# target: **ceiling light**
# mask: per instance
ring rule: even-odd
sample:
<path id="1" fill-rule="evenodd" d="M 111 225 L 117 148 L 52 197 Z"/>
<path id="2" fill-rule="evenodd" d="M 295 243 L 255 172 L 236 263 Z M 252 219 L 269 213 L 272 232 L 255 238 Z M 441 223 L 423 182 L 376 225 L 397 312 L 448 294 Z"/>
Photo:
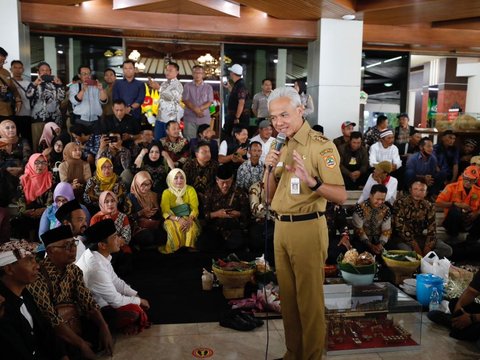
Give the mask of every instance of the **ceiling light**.
<path id="1" fill-rule="evenodd" d="M 273 63 L 277 64 L 278 63 L 278 59 L 275 59 L 274 58 Z"/>
<path id="2" fill-rule="evenodd" d="M 64 53 L 63 50 L 58 50 L 57 53 L 59 54 L 63 54 Z"/>
<path id="3" fill-rule="evenodd" d="M 128 59 L 132 60 L 136 62 L 139 59 L 141 55 L 137 50 L 133 50 L 128 56 Z"/>
<path id="4" fill-rule="evenodd" d="M 353 14 L 347 14 L 341 17 L 343 18 L 341 19 L 346 20 L 353 20 L 355 19 L 355 15 Z"/>
<path id="5" fill-rule="evenodd" d="M 387 82 L 383 84 L 385 85 L 383 86 L 388 87 L 392 87 L 393 85 L 393 83 Z"/>
<path id="6" fill-rule="evenodd" d="M 392 62 L 398 60 L 402 59 L 402 56 L 397 56 L 399 57 L 392 58 L 385 60 L 384 59 L 384 63 Z"/>
<path id="7" fill-rule="evenodd" d="M 381 62 L 377 62 L 366 66 L 366 68 L 369 68 L 380 65 L 381 64 L 383 63 L 380 61 Z"/>

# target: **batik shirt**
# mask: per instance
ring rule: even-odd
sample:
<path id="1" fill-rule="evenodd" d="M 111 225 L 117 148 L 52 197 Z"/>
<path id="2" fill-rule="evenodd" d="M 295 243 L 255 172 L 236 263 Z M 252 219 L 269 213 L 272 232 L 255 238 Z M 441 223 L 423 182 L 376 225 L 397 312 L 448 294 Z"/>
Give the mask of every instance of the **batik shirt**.
<path id="1" fill-rule="evenodd" d="M 355 206 L 352 221 L 355 234 L 361 242 L 375 244 L 380 243 L 384 244 L 389 240 L 391 233 L 391 213 L 389 207 L 384 204 L 377 208 L 372 207 L 369 200 L 366 201 Z"/>
<path id="2" fill-rule="evenodd" d="M 32 83 L 28 86 L 26 94 L 27 98 L 31 101 L 33 107 L 31 115 L 34 120 L 43 122 L 54 121 L 57 125 L 62 126 L 62 115 L 60 109 L 60 103 L 65 99 L 66 93 L 63 85 L 57 85 L 52 82 L 46 83 L 45 82 L 37 86 Z"/>
<path id="3" fill-rule="evenodd" d="M 264 166 L 263 162 L 259 162 L 257 165 L 253 165 L 250 160 L 249 160 L 240 165 L 237 171 L 237 175 L 236 182 L 237 187 L 243 189 L 248 190 L 253 183 L 263 180 Z"/>
<path id="4" fill-rule="evenodd" d="M 160 139 L 161 144 L 164 150 L 169 154 L 172 160 L 176 163 L 178 163 L 178 167 L 182 167 L 190 155 L 190 151 L 188 141 L 187 139 L 180 137 L 173 141 L 172 141 L 167 137 L 163 137 L 165 138 Z"/>
<path id="5" fill-rule="evenodd" d="M 197 194 L 204 194 L 215 186 L 215 178 L 218 167 L 218 162 L 213 160 L 209 161 L 209 163 L 205 166 L 201 166 L 198 162 L 196 158 L 188 159 L 183 167 L 183 171 L 185 172 L 187 184 L 195 188 Z"/>
<path id="6" fill-rule="evenodd" d="M 68 264 L 62 274 L 48 257 L 40 262 L 40 266 L 43 267 L 51 282 L 52 286 L 53 294 L 51 294 L 49 286 L 49 281 L 45 276 L 44 271 L 40 271 L 37 280 L 33 283 L 28 285 L 28 289 L 33 296 L 35 301 L 45 317 L 48 319 L 53 327 L 57 326 L 65 322 L 57 313 L 55 306 L 59 304 L 76 304 L 80 311 L 85 314 L 98 307 L 90 291 L 84 283 L 82 271 L 74 264 Z"/>
<path id="7" fill-rule="evenodd" d="M 205 194 L 204 213 L 206 217 L 212 212 L 222 209 L 231 209 L 239 211 L 242 215 L 238 218 L 220 218 L 210 219 L 209 222 L 217 232 L 221 233 L 225 239 L 229 236 L 231 230 L 238 229 L 245 229 L 249 218 L 249 204 L 247 196 L 245 192 L 236 188 L 234 183 L 226 194 L 222 193 L 216 184 Z"/>
<path id="8" fill-rule="evenodd" d="M 426 200 L 415 201 L 411 196 L 406 196 L 399 199 L 394 203 L 394 230 L 403 242 L 410 244 L 417 240 L 418 237 L 423 237 L 423 230 L 427 231 L 427 237 L 425 246 L 431 248 L 435 248 L 436 238 L 436 215 L 434 205 Z"/>

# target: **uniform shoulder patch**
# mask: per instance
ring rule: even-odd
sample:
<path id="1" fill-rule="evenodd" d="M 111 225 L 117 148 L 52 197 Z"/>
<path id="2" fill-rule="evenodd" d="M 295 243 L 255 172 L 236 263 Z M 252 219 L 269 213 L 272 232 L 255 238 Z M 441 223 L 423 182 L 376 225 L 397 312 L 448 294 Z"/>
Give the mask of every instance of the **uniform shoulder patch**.
<path id="1" fill-rule="evenodd" d="M 328 168 L 333 168 L 337 165 L 337 161 L 335 156 L 332 154 L 324 156 L 323 157 L 323 158 L 325 162 L 325 166 Z"/>

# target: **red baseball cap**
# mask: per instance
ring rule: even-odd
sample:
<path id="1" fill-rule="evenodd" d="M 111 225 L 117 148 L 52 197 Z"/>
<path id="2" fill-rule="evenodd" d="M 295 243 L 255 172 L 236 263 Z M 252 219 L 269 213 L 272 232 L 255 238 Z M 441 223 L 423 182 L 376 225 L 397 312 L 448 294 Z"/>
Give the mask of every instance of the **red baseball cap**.
<path id="1" fill-rule="evenodd" d="M 348 121 L 346 121 L 342 123 L 341 128 L 342 129 L 347 128 L 345 127 L 351 126 L 355 127 L 356 125 L 356 123 Z"/>

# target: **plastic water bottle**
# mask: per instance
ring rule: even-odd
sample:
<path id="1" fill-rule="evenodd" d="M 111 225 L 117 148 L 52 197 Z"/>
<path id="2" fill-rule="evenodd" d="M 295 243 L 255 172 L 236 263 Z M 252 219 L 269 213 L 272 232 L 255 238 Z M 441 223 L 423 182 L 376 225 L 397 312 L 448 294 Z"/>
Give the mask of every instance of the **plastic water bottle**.
<path id="1" fill-rule="evenodd" d="M 432 290 L 430 297 L 429 310 L 430 311 L 440 310 L 440 296 L 436 287 L 435 286 Z"/>

